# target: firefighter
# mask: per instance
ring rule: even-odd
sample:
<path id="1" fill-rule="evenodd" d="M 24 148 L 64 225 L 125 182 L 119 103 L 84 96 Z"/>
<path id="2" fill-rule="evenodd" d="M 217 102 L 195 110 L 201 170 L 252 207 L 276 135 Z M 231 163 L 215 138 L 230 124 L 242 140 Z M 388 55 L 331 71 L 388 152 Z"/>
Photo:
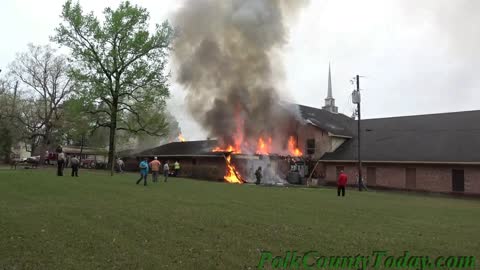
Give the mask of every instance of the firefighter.
<path id="1" fill-rule="evenodd" d="M 263 167 L 259 166 L 255 173 L 256 179 L 256 185 L 259 185 L 261 183 L 262 175 L 262 168 Z"/>

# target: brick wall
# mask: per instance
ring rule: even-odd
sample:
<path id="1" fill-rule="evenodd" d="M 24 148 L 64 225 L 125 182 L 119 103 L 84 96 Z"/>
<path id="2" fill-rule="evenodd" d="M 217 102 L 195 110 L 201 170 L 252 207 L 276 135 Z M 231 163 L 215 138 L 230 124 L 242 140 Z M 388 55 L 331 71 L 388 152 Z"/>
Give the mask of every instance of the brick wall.
<path id="1" fill-rule="evenodd" d="M 322 168 L 325 168 L 325 181 L 330 184 L 335 184 L 337 181 L 337 167 L 343 167 L 344 173 L 346 173 L 348 177 L 348 185 L 351 185 L 356 183 L 357 166 L 356 164 L 336 164 L 332 165 L 328 164 L 323 164 Z M 362 169 L 362 174 L 366 176 L 366 169 L 364 166 Z"/>
<path id="2" fill-rule="evenodd" d="M 395 188 L 400 189 L 406 188 L 406 180 L 405 167 L 392 166 L 388 166 L 376 167 L 376 186 L 383 187 Z M 366 179 L 366 180 L 368 186 L 368 179 Z M 365 177 L 366 178 L 366 174 Z"/>
<path id="3" fill-rule="evenodd" d="M 415 168 L 415 180 L 414 190 L 436 192 L 452 192 L 452 169 L 459 169 L 464 170 L 464 185 L 466 194 L 480 194 L 480 166 L 471 166 L 435 165 L 407 164 L 363 164 L 362 173 L 366 179 L 367 185 L 372 186 L 369 182 L 366 172 L 368 166 L 375 168 L 376 174 L 376 186 L 380 187 L 396 189 L 407 189 L 407 185 L 406 168 Z M 336 183 L 337 179 L 337 166 L 344 166 L 344 172 L 349 176 L 349 184 L 354 184 L 357 171 L 356 164 L 351 163 L 343 164 L 324 163 L 322 167 L 325 172 L 325 181 L 331 184 Z"/>
<path id="4" fill-rule="evenodd" d="M 465 168 L 465 192 L 468 193 L 476 194 L 480 194 L 480 168 L 478 167 L 472 167 L 468 168 Z"/>
<path id="5" fill-rule="evenodd" d="M 452 169 L 448 167 L 444 167 L 440 166 L 437 167 L 433 166 L 421 166 L 416 168 L 416 184 L 417 190 L 421 190 L 439 192 L 452 192 L 452 177 L 451 173 Z"/>
<path id="6" fill-rule="evenodd" d="M 181 177 L 187 177 L 200 179 L 205 180 L 222 180 L 225 174 L 226 170 L 226 163 L 223 157 L 186 157 L 188 158 L 180 157 L 158 157 L 163 167 L 164 161 L 169 160 L 171 169 L 173 169 L 174 162 L 177 160 L 179 161 L 181 167 L 179 175 Z M 129 171 L 138 172 L 138 165 L 139 161 L 134 158 L 125 158 L 125 168 Z"/>
<path id="7" fill-rule="evenodd" d="M 191 176 L 189 177 L 207 180 L 222 180 L 226 172 L 226 163 L 223 157 L 218 158 L 196 158 L 196 164 L 190 163 L 191 169 Z"/>
<path id="8" fill-rule="evenodd" d="M 305 125 L 307 126 L 303 126 L 297 130 L 298 134 L 298 146 L 301 151 L 305 154 L 307 154 L 306 143 L 308 139 L 315 139 L 315 152 L 312 158 L 317 159 L 321 157 L 325 153 L 331 150 L 331 140 L 327 133 L 322 131 L 316 127 L 309 125 Z"/>

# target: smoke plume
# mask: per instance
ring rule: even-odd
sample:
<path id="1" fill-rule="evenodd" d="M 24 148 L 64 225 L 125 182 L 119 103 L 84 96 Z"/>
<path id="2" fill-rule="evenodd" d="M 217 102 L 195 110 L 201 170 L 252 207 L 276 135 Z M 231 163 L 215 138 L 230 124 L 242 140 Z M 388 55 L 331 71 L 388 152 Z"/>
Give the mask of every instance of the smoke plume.
<path id="1" fill-rule="evenodd" d="M 174 45 L 174 62 L 178 70 L 177 81 L 187 89 L 186 103 L 190 112 L 196 120 L 224 145 L 234 145 L 240 142 L 252 143 L 260 136 L 273 137 L 273 142 L 278 134 L 283 134 L 284 139 L 289 127 L 286 123 L 289 116 L 279 105 L 282 95 L 278 89 L 283 80 L 283 74 L 278 55 L 282 48 L 288 41 L 288 24 L 290 20 L 307 1 L 298 0 L 187 0 L 174 19 L 174 24 L 179 34 Z"/>

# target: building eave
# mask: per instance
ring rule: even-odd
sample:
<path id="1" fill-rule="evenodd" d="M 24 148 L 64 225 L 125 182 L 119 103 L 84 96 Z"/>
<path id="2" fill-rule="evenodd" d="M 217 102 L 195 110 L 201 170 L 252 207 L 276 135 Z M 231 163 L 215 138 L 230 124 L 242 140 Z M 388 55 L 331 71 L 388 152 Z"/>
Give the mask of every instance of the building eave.
<path id="1" fill-rule="evenodd" d="M 149 155 L 144 154 L 142 155 L 132 155 L 134 156 L 142 158 L 143 157 L 205 157 L 214 158 L 223 157 L 223 153 L 222 155 L 206 155 L 208 154 L 200 155 L 188 155 L 184 154 L 176 155 L 178 154 L 172 155 L 163 155 L 147 154 Z"/>
<path id="2" fill-rule="evenodd" d="M 398 164 L 422 164 L 453 165 L 480 165 L 480 162 L 470 162 L 448 161 L 395 161 L 373 160 L 362 160 L 362 163 L 377 163 Z M 358 160 L 325 160 L 319 159 L 322 161 L 320 162 L 331 163 L 358 163 Z"/>
<path id="3" fill-rule="evenodd" d="M 354 138 L 352 136 L 340 135 L 329 132 L 328 131 L 328 136 L 333 137 L 335 137 L 348 139 Z"/>

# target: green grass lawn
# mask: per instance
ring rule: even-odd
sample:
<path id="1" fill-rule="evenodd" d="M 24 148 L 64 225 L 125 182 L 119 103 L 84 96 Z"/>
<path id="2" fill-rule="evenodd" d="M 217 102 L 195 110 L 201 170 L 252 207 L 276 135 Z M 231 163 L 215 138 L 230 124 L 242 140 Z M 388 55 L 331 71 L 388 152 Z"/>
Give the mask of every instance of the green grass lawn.
<path id="1" fill-rule="evenodd" d="M 173 178 L 167 183 L 150 184 L 146 187 L 134 184 L 137 174 L 127 174 L 110 177 L 104 173 L 80 171 L 80 178 L 56 177 L 53 170 L 21 170 L 14 171 L 3 169 L 0 173 L 0 269 L 256 269 L 262 249 L 271 251 L 277 256 L 288 250 L 306 251 L 315 250 L 327 256 L 364 254 L 369 255 L 375 250 L 386 250 L 395 255 L 401 255 L 406 249 L 417 255 L 472 255 L 480 259 L 480 201 L 383 192 L 359 192 L 347 189 L 347 198 L 338 198 L 334 189 L 321 189 L 261 187 L 249 185 L 235 185 Z"/>

